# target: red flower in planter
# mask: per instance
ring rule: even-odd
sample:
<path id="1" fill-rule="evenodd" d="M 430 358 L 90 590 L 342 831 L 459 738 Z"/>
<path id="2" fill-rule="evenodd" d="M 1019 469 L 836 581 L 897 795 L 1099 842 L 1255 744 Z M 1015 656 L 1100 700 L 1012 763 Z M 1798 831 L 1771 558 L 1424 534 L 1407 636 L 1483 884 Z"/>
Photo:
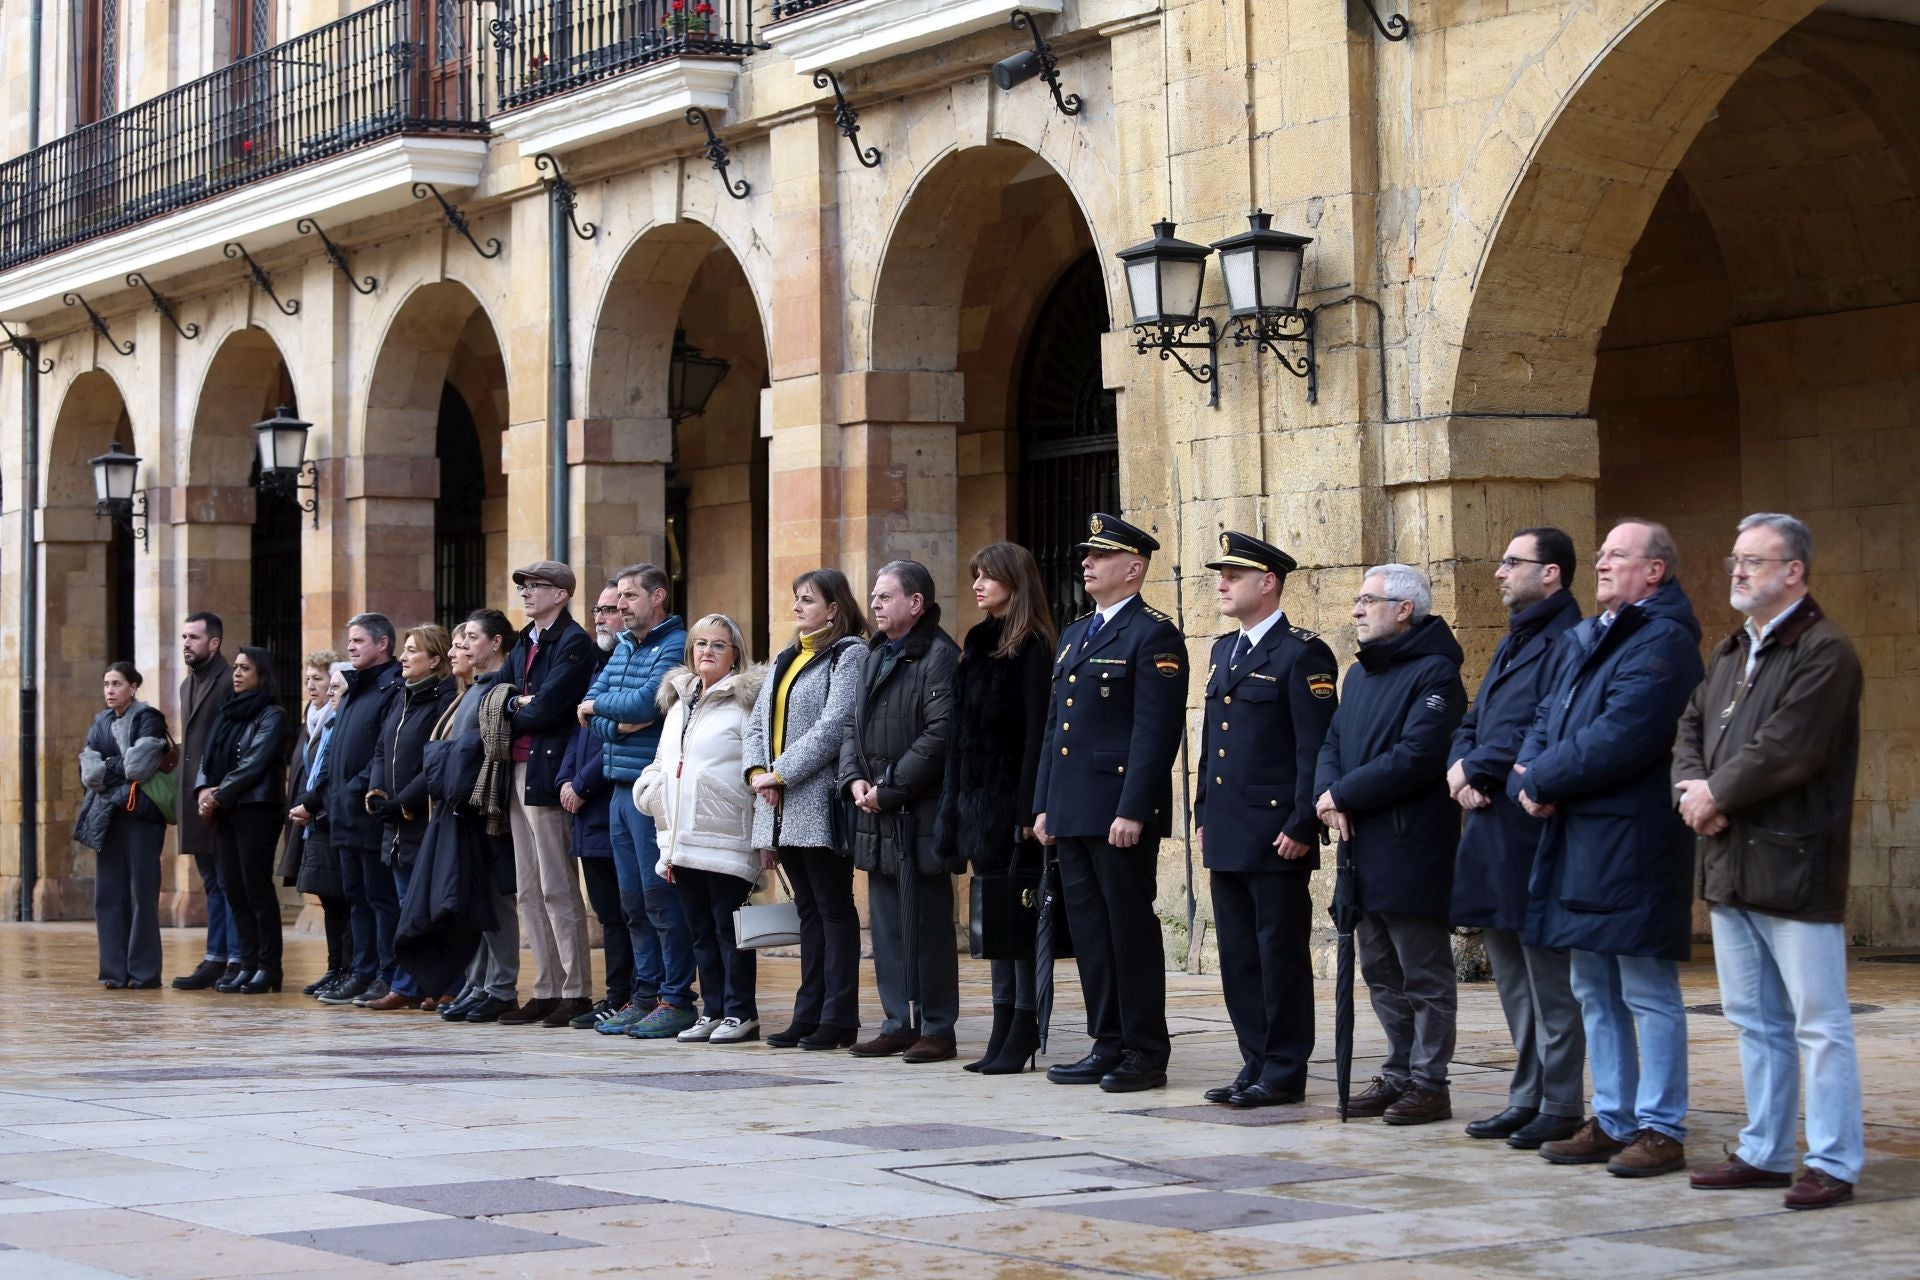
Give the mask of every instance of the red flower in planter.
<path id="1" fill-rule="evenodd" d="M 254 148 L 254 142 L 250 139 L 244 139 L 240 145 L 240 149 L 243 154 L 250 154 Z"/>

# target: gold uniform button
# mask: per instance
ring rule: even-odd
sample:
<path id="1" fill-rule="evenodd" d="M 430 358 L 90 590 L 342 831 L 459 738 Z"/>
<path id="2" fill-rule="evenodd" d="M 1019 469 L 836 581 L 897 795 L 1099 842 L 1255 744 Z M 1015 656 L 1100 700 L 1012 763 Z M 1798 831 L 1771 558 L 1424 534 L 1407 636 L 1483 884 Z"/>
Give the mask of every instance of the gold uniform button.
<path id="1" fill-rule="evenodd" d="M 1069 754 L 1069 749 L 1063 746 L 1060 752 L 1063 757 Z"/>
<path id="2" fill-rule="evenodd" d="M 1222 758 L 1227 754 L 1224 748 L 1220 748 L 1218 751 L 1218 756 Z"/>
<path id="3" fill-rule="evenodd" d="M 1277 808 L 1277 801 L 1273 800 L 1269 801 L 1270 808 Z"/>
<path id="4" fill-rule="evenodd" d="M 1077 683 L 1077 675 L 1071 674 L 1069 676 L 1069 683 Z"/>
<path id="5" fill-rule="evenodd" d="M 1226 695 L 1223 699 L 1224 704 L 1230 705 L 1232 701 L 1232 695 Z"/>
<path id="6" fill-rule="evenodd" d="M 1125 770 L 1125 766 L 1123 765 L 1118 767 L 1117 772 L 1124 775 Z"/>
<path id="7" fill-rule="evenodd" d="M 1070 709 L 1074 704 L 1074 700 L 1070 697 L 1066 699 L 1065 704 Z"/>
<path id="8" fill-rule="evenodd" d="M 1222 721 L 1220 727 L 1223 732 L 1229 731 L 1230 725 L 1227 721 Z"/>
<path id="9" fill-rule="evenodd" d="M 1224 785 L 1223 778 L 1216 775 L 1215 780 L 1215 785 Z"/>
<path id="10" fill-rule="evenodd" d="M 1066 722 L 1063 722 L 1061 727 L 1063 732 L 1070 731 L 1070 723 Z"/>

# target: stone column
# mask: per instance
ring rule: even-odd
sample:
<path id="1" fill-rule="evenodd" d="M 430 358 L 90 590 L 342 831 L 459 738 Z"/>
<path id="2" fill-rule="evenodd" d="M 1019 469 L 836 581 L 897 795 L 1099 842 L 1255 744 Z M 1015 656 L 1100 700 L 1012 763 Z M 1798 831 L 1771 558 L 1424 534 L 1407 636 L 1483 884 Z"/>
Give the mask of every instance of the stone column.
<path id="1" fill-rule="evenodd" d="M 569 464 L 572 474 L 569 560 L 579 576 L 579 598 L 589 605 L 598 595 L 601 583 L 626 565 L 645 561 L 665 566 L 665 477 L 672 458 L 671 423 L 666 419 L 632 419 L 576 419 L 569 424 Z"/>
<path id="2" fill-rule="evenodd" d="M 958 534 L 956 427 L 963 419 L 963 375 L 955 372 L 880 372 L 848 373 L 839 380 L 842 417 L 839 472 L 843 514 L 840 564 L 860 593 L 870 588 L 874 570 L 891 559 L 917 559 L 934 574 L 938 598 L 951 601 L 957 588 L 953 550 Z"/>

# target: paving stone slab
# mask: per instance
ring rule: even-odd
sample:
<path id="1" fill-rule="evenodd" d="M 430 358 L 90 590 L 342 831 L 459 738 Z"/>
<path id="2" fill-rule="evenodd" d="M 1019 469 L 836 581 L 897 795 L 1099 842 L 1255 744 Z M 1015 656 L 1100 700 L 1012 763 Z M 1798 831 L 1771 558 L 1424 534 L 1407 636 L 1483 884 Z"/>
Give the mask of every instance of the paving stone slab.
<path id="1" fill-rule="evenodd" d="M 624 1082 L 637 1087 L 685 1092 L 699 1092 L 782 1087 L 827 1085 L 835 1082 L 821 1079 L 746 1071 L 721 1070 L 708 1072 L 662 1072 L 620 1077 Z"/>
<path id="2" fill-rule="evenodd" d="M 1155 1160 L 1148 1162 L 1151 1168 L 1206 1187 L 1221 1190 L 1294 1184 L 1382 1176 L 1382 1171 L 1249 1155 L 1227 1155 Z"/>
<path id="3" fill-rule="evenodd" d="M 939 1123 L 861 1126 L 810 1132 L 790 1132 L 788 1136 L 894 1151 L 920 1151 L 1059 1141 L 1056 1137 L 985 1127 Z"/>
<path id="4" fill-rule="evenodd" d="M 399 1057 L 429 1057 L 490 1056 L 492 1050 L 416 1045 L 378 1045 L 329 1048 L 300 1051 L 305 1056 L 385 1059 Z"/>
<path id="5" fill-rule="evenodd" d="M 442 1071 L 359 1071 L 344 1073 L 342 1079 L 428 1084 L 468 1081 L 528 1080 L 540 1078 L 529 1073 L 496 1071 L 481 1069 L 454 1069 Z"/>
<path id="6" fill-rule="evenodd" d="M 590 1242 L 465 1218 L 449 1218 L 437 1220 L 275 1233 L 262 1238 L 375 1262 L 397 1264 L 592 1247 Z"/>
<path id="7" fill-rule="evenodd" d="M 1305 1104 L 1299 1105 L 1266 1107 L 1242 1110 L 1211 1104 L 1200 1104 L 1125 1111 L 1120 1114 L 1236 1126 L 1265 1126 L 1297 1123 L 1311 1120 L 1338 1119 L 1338 1107 Z"/>
<path id="8" fill-rule="evenodd" d="M 344 1193 L 356 1197 L 459 1218 L 479 1218 L 505 1215 L 660 1203 L 651 1198 L 533 1179 L 504 1179 L 496 1180 L 360 1189 Z"/>
<path id="9" fill-rule="evenodd" d="M 1216 1231 L 1327 1218 L 1369 1215 L 1371 1210 L 1276 1197 L 1248 1195 L 1222 1191 L 1197 1191 L 1181 1193 L 1052 1204 L 1043 1207 L 1051 1211 L 1142 1225 L 1198 1231 Z"/>

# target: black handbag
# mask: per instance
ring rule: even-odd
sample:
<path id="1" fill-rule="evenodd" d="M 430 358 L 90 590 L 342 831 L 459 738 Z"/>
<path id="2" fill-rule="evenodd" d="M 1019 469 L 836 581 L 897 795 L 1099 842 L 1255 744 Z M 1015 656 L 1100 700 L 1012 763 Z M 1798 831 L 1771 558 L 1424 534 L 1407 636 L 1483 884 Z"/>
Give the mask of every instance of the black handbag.
<path id="1" fill-rule="evenodd" d="M 1043 874 L 1039 866 L 1022 867 L 1020 855 L 1025 845 L 1016 835 L 1012 858 L 1006 870 L 976 873 L 970 881 L 970 953 L 974 959 L 1003 960 L 1027 959 L 1033 957 Z"/>

